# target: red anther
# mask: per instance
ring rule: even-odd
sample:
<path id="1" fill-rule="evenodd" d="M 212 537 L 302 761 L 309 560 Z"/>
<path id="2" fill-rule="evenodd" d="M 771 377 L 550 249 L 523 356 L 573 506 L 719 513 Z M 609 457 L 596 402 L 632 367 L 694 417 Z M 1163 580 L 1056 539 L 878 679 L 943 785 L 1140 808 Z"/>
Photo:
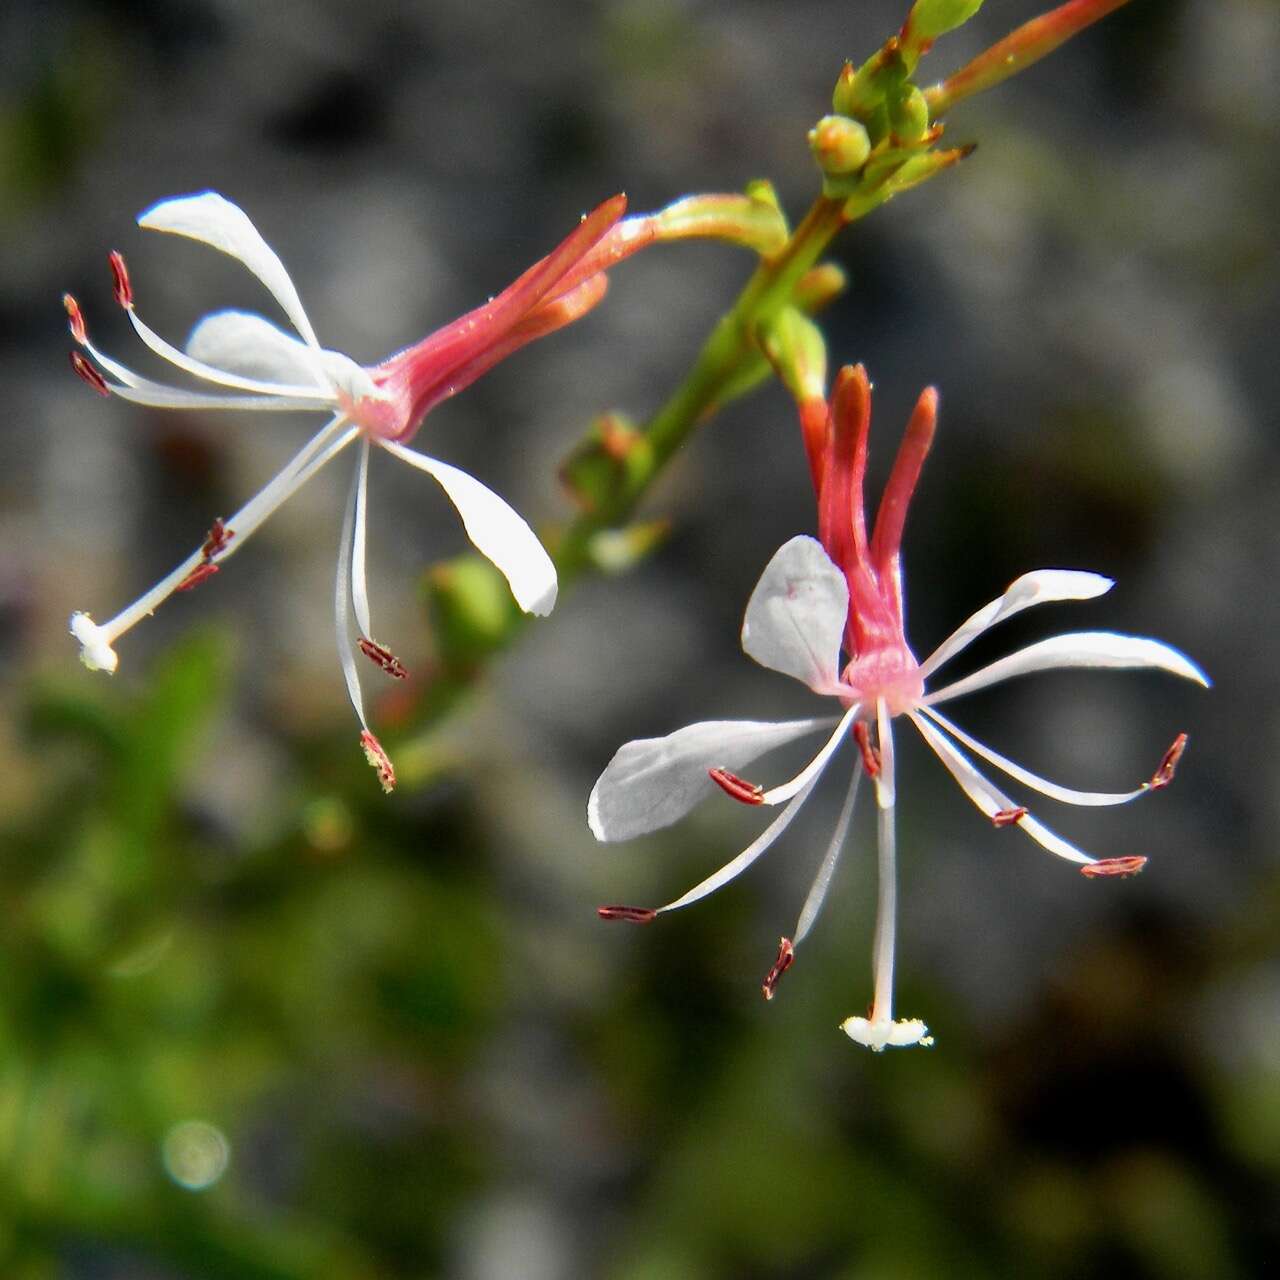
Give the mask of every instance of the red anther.
<path id="1" fill-rule="evenodd" d="M 1017 824 L 1027 815 L 1028 811 L 1025 806 L 1017 806 L 1012 808 L 1000 810 L 991 815 L 991 821 L 995 827 L 1000 828 Z"/>
<path id="2" fill-rule="evenodd" d="M 368 729 L 361 732 L 360 741 L 368 763 L 375 769 L 380 783 L 385 793 L 391 793 L 396 783 L 396 775 L 389 757 L 377 738 Z"/>
<path id="3" fill-rule="evenodd" d="M 763 804 L 764 788 L 757 784 L 753 784 L 722 768 L 708 769 L 709 777 L 732 798 L 744 804 L 755 806 Z"/>
<path id="4" fill-rule="evenodd" d="M 762 994 L 767 1001 L 773 999 L 778 981 L 794 962 L 795 958 L 795 953 L 792 941 L 785 937 L 781 937 L 777 957 L 772 967 L 764 979 L 762 985 Z"/>
<path id="5" fill-rule="evenodd" d="M 192 590 L 210 577 L 219 572 L 219 567 L 215 564 L 206 562 L 196 566 L 174 590 L 178 592 L 184 592 Z"/>
<path id="6" fill-rule="evenodd" d="M 109 262 L 113 277 L 113 286 L 115 298 L 119 305 L 127 309 L 131 308 L 133 304 L 133 296 L 128 273 L 123 255 L 118 251 L 113 250 L 109 256 Z"/>
<path id="7" fill-rule="evenodd" d="M 233 531 L 225 525 L 220 517 L 216 516 L 201 548 L 201 552 L 206 562 L 221 554 L 235 535 Z"/>
<path id="8" fill-rule="evenodd" d="M 604 920 L 613 920 L 624 921 L 639 924 L 647 924 L 656 919 L 658 912 L 654 909 L 621 905 L 600 906 L 596 909 L 598 917 Z"/>
<path id="9" fill-rule="evenodd" d="M 69 318 L 69 327 L 75 341 L 83 346 L 87 341 L 87 331 L 82 312 L 76 299 L 70 293 L 63 293 L 63 304 Z"/>
<path id="10" fill-rule="evenodd" d="M 76 374 L 100 395 L 107 397 L 110 393 L 109 386 L 101 373 L 78 351 L 71 351 L 70 358 L 72 367 Z"/>
<path id="11" fill-rule="evenodd" d="M 1140 872 L 1148 860 L 1145 856 L 1125 856 L 1099 860 L 1093 863 L 1082 865 L 1080 869 L 1081 873 L 1088 878 L 1121 878 L 1133 876 Z"/>
<path id="12" fill-rule="evenodd" d="M 868 777 L 876 777 L 880 771 L 880 759 L 878 751 L 871 745 L 867 723 L 862 720 L 855 723 L 852 733 L 861 753 L 864 767 Z"/>
<path id="13" fill-rule="evenodd" d="M 1186 748 L 1188 736 L 1185 732 L 1178 735 L 1163 756 L 1156 771 L 1145 787 L 1149 790 L 1158 790 L 1168 786 L 1173 780 L 1177 766 Z"/>
<path id="14" fill-rule="evenodd" d="M 408 670 L 401 661 L 388 648 L 364 636 L 359 636 L 357 642 L 360 651 L 384 672 L 394 678 L 402 680 L 408 677 Z"/>

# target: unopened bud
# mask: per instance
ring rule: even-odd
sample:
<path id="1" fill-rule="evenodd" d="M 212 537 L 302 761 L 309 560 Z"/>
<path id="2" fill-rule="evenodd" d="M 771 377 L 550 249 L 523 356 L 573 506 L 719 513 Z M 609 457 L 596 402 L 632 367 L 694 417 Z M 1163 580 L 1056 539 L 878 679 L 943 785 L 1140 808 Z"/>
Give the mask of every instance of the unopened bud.
<path id="1" fill-rule="evenodd" d="M 1148 860 L 1145 856 L 1125 856 L 1100 860 L 1080 866 L 1081 874 L 1088 878 L 1123 878 L 1133 876 L 1142 870 Z"/>
<path id="2" fill-rule="evenodd" d="M 889 110 L 890 126 L 896 138 L 903 142 L 916 142 L 924 139 L 929 127 L 929 112 L 925 96 L 916 86 L 907 86 L 906 91 L 892 100 Z"/>
<path id="3" fill-rule="evenodd" d="M 865 163 L 870 153 L 871 145 L 866 128 L 857 121 L 841 115 L 828 115 L 821 120 L 809 131 L 808 140 L 817 166 L 827 176 L 838 177 L 857 172 Z"/>
<path id="4" fill-rule="evenodd" d="M 917 0 L 908 17 L 906 29 L 921 41 L 929 41 L 962 25 L 975 15 L 982 5 L 983 0 Z"/>

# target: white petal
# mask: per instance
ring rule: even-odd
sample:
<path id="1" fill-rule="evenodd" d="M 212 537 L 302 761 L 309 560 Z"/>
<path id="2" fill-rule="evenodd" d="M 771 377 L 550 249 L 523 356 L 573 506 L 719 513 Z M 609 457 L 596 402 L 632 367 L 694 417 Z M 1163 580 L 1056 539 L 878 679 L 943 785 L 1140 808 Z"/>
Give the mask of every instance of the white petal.
<path id="1" fill-rule="evenodd" d="M 990 819 L 998 813 L 1018 808 L 1010 798 L 981 774 L 962 752 L 920 714 L 909 713 L 912 720 L 925 739 L 974 805 Z M 1095 859 L 1051 831 L 1029 814 L 1024 814 L 1016 824 L 1019 829 L 1050 852 L 1068 861 L 1082 865 L 1094 863 Z"/>
<path id="2" fill-rule="evenodd" d="M 762 575 L 748 603 L 742 633 L 743 650 L 762 665 L 799 679 L 818 692 L 829 693 L 838 683 L 839 652 L 849 606 L 848 587 L 841 571 L 833 564 L 821 544 L 811 537 L 799 536 L 790 540 L 775 554 Z"/>
<path id="3" fill-rule="evenodd" d="M 997 661 L 971 675 L 926 696 L 923 700 L 924 705 L 935 704 L 1017 676 L 1043 670 L 1080 667 L 1106 669 L 1152 668 L 1164 670 L 1207 687 L 1210 683 L 1207 677 L 1191 660 L 1174 648 L 1156 640 L 1107 632 L 1077 632 L 1051 637 Z"/>
<path id="4" fill-rule="evenodd" d="M 998 623 L 1035 604 L 1060 601 L 1090 599 L 1104 594 L 1114 585 L 1113 580 L 1091 572 L 1054 569 L 1043 569 L 1025 574 L 1016 579 L 1002 595 L 976 612 L 921 664 L 921 675 L 926 678 L 940 666 L 965 648 L 978 636 Z"/>
<path id="5" fill-rule="evenodd" d="M 948 733 L 979 755 L 1018 781 L 1047 796 L 1061 802 L 1081 806 L 1110 806 L 1126 803 L 1152 790 L 1149 783 L 1123 793 L 1086 792 L 1062 786 L 1035 774 L 1000 754 L 965 732 L 958 726 L 932 708 L 922 708 L 923 713 L 927 715 Z"/>
<path id="6" fill-rule="evenodd" d="M 603 842 L 624 840 L 671 825 L 690 811 L 695 805 L 719 790 L 707 774 L 710 768 L 741 769 L 766 752 L 832 725 L 832 719 L 826 718 L 786 722 L 718 721 L 694 723 L 662 738 L 635 740 L 620 748 L 593 787 L 588 805 L 588 822 L 595 837 Z"/>
<path id="7" fill-rule="evenodd" d="M 558 586 L 554 564 L 529 525 L 502 498 L 464 471 L 385 439 L 379 443 L 398 458 L 433 476 L 456 507 L 471 541 L 506 577 L 516 601 L 524 611 L 542 616 L 550 613 L 555 603 Z"/>
<path id="8" fill-rule="evenodd" d="M 71 633 L 81 646 L 81 661 L 90 670 L 102 670 L 113 674 L 118 665 L 118 656 L 110 644 L 107 629 L 94 623 L 88 613 L 78 612 L 71 615 L 69 627 Z"/>
<path id="9" fill-rule="evenodd" d="M 706 879 L 677 899 L 657 910 L 662 913 L 682 908 L 709 895 L 741 874 L 771 847 L 790 824 L 816 784 L 816 778 L 799 792 L 766 829 L 743 851 Z"/>
<path id="10" fill-rule="evenodd" d="M 849 1017 L 841 1025 L 841 1029 L 854 1041 L 877 1052 L 882 1052 L 885 1047 L 905 1047 L 918 1044 L 924 1047 L 931 1047 L 935 1041 L 927 1033 L 928 1027 L 919 1019 L 873 1022 L 863 1017 Z"/>
<path id="11" fill-rule="evenodd" d="M 140 215 L 137 222 L 142 227 L 185 236 L 207 244 L 241 261 L 270 291 L 308 345 L 318 350 L 319 345 L 296 290 L 278 255 L 268 245 L 243 211 L 216 192 L 208 192 L 162 201 Z"/>
<path id="12" fill-rule="evenodd" d="M 318 376 L 313 350 L 260 315 L 237 310 L 224 310 L 207 315 L 196 324 L 187 340 L 186 351 L 193 358 L 218 369 L 224 369 L 251 379 L 259 379 L 278 384 L 319 387 L 328 390 L 328 383 Z"/>

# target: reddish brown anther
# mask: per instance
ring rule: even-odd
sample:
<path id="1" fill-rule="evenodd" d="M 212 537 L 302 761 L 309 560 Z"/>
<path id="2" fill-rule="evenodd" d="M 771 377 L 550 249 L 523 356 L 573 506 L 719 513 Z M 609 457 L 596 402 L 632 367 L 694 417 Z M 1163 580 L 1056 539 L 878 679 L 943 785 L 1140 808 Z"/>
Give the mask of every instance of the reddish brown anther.
<path id="1" fill-rule="evenodd" d="M 87 342 L 87 330 L 81 309 L 76 299 L 69 293 L 64 293 L 62 301 L 69 319 L 69 325 L 72 335 L 76 342 L 83 345 Z"/>
<path id="2" fill-rule="evenodd" d="M 781 937 L 777 957 L 772 967 L 765 977 L 762 984 L 762 994 L 766 1000 L 773 1000 L 777 984 L 781 977 L 792 965 L 795 959 L 795 953 L 792 941 L 788 938 Z"/>
<path id="3" fill-rule="evenodd" d="M 219 572 L 219 567 L 207 561 L 196 566 L 174 590 L 178 592 L 190 591 L 212 576 Z"/>
<path id="4" fill-rule="evenodd" d="M 991 821 L 995 827 L 1001 828 L 1017 824 L 1027 815 L 1028 811 L 1025 806 L 1016 806 L 1011 808 L 1000 810 L 991 815 Z"/>
<path id="5" fill-rule="evenodd" d="M 655 909 L 621 905 L 600 906 L 596 909 L 598 917 L 604 920 L 614 920 L 640 924 L 649 924 L 655 919 L 658 913 Z"/>
<path id="6" fill-rule="evenodd" d="M 70 356 L 71 366 L 78 376 L 99 394 L 105 397 L 110 394 L 109 386 L 101 373 L 78 351 L 71 351 Z"/>
<path id="7" fill-rule="evenodd" d="M 222 553 L 235 535 L 233 530 L 227 527 L 219 516 L 215 518 L 201 548 L 201 552 L 207 562 Z"/>
<path id="8" fill-rule="evenodd" d="M 751 783 L 722 768 L 712 768 L 707 771 L 710 778 L 728 795 L 741 803 L 755 806 L 763 804 L 764 789 L 761 785 Z"/>
<path id="9" fill-rule="evenodd" d="M 408 670 L 401 661 L 388 648 L 369 638 L 360 635 L 357 639 L 357 644 L 363 654 L 384 672 L 396 679 L 404 680 L 408 675 Z"/>
<path id="10" fill-rule="evenodd" d="M 109 262 L 113 277 L 113 288 L 115 299 L 120 306 L 127 309 L 133 306 L 133 297 L 131 285 L 125 261 L 121 252 L 113 250 L 109 256 Z"/>
<path id="11" fill-rule="evenodd" d="M 878 751 L 871 745 L 867 723 L 859 720 L 854 726 L 852 733 L 861 753 L 864 767 L 868 776 L 874 778 L 880 773 L 880 759 Z"/>
<path id="12" fill-rule="evenodd" d="M 1141 871 L 1148 860 L 1145 856 L 1125 856 L 1099 860 L 1081 866 L 1080 871 L 1086 878 L 1123 878 L 1135 875 Z"/>
<path id="13" fill-rule="evenodd" d="M 1149 790 L 1158 790 L 1168 786 L 1174 778 L 1177 766 L 1186 748 L 1189 736 L 1185 733 L 1180 733 L 1175 739 L 1163 756 L 1156 771 L 1145 787 Z"/>
<path id="14" fill-rule="evenodd" d="M 396 783 L 396 775 L 390 759 L 378 739 L 368 729 L 361 732 L 360 742 L 367 760 L 374 769 L 385 793 L 391 793 Z"/>

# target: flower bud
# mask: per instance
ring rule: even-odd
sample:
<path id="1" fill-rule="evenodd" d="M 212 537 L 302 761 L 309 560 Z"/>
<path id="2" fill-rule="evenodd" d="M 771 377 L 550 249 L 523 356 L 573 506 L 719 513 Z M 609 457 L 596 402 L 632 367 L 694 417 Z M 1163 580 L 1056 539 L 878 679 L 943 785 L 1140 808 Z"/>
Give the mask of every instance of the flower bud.
<path id="1" fill-rule="evenodd" d="M 815 161 L 822 172 L 829 177 L 837 177 L 854 173 L 864 165 L 870 153 L 871 145 L 866 128 L 856 121 L 845 116 L 829 115 L 820 120 L 809 132 L 808 139 Z"/>
<path id="2" fill-rule="evenodd" d="M 916 0 L 907 22 L 907 28 L 922 41 L 930 41 L 962 25 L 975 15 L 982 5 L 983 0 Z"/>
<path id="3" fill-rule="evenodd" d="M 905 92 L 891 100 L 889 116 L 892 131 L 901 142 L 917 142 L 924 138 L 929 126 L 929 113 L 925 94 L 915 86 L 907 86 Z"/>

